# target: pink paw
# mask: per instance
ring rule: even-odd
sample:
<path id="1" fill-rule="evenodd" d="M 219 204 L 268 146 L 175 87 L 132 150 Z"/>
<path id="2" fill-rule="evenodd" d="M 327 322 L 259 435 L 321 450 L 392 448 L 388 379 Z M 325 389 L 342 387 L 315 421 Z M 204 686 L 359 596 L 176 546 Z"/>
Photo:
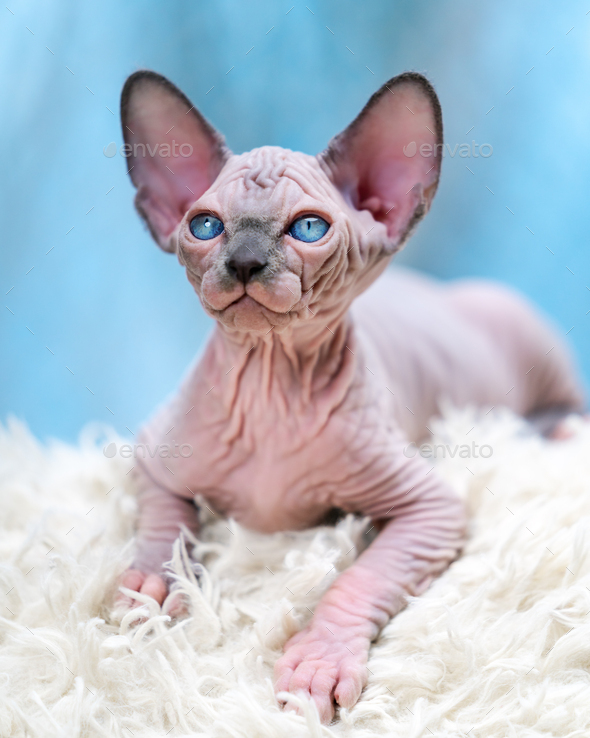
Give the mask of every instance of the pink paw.
<path id="1" fill-rule="evenodd" d="M 168 592 L 168 588 L 163 578 L 156 574 L 152 573 L 148 574 L 138 569 L 127 569 L 121 579 L 120 585 L 132 590 L 149 596 L 156 600 L 161 606 Z M 121 593 L 117 600 L 117 604 L 124 605 L 131 608 L 137 601 L 128 596 Z"/>
<path id="2" fill-rule="evenodd" d="M 335 704 L 350 709 L 358 700 L 367 679 L 368 670 L 366 666 L 370 644 L 369 638 L 359 633 L 358 629 L 339 627 L 330 622 L 314 622 L 289 640 L 285 646 L 285 653 L 275 664 L 275 694 L 285 690 L 294 694 L 301 693 L 313 699 L 317 707 L 321 721 L 326 724 L 334 717 Z"/>
<path id="3" fill-rule="evenodd" d="M 158 574 L 152 573 L 146 573 L 138 569 L 131 568 L 124 573 L 121 579 L 120 585 L 126 588 L 151 597 L 161 606 L 168 595 L 168 585 L 163 577 Z M 116 606 L 131 609 L 140 605 L 141 603 L 131 597 L 119 592 L 116 601 Z M 169 614 L 174 617 L 179 617 L 186 614 L 186 607 L 180 597 L 176 597 L 169 608 Z"/>

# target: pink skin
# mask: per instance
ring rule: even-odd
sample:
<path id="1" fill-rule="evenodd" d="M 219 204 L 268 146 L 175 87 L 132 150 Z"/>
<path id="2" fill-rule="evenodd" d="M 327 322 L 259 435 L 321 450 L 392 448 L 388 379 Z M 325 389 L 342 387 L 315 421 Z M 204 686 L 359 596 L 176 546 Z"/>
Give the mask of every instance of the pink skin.
<path id="1" fill-rule="evenodd" d="M 403 607 L 407 596 L 422 593 L 459 553 L 465 535 L 465 508 L 423 458 L 404 455 L 405 446 L 428 435 L 427 424 L 442 394 L 457 404 L 506 405 L 523 414 L 546 409 L 579 410 L 583 399 L 566 350 L 550 328 L 521 299 L 502 288 L 476 281 L 444 286 L 402 271 L 385 274 L 371 287 L 429 207 L 438 182 L 440 157 L 431 153 L 443 137 L 438 102 L 430 85 L 419 75 L 401 75 L 374 95 L 358 118 L 317 158 L 269 146 L 235 157 L 179 91 L 157 74 L 140 72 L 129 79 L 123 92 L 122 111 L 126 143 L 155 145 L 172 139 L 192 145 L 190 157 L 132 157 L 131 177 L 138 190 L 136 203 L 160 247 L 176 254 L 205 309 L 218 323 L 199 361 L 190 370 L 176 395 L 143 427 L 140 441 L 147 444 L 191 444 L 191 455 L 174 452 L 148 457 L 138 463 L 139 511 L 136 559 L 121 583 L 162 603 L 168 590 L 162 569 L 182 525 L 198 535 L 197 494 L 213 509 L 263 533 L 318 525 L 333 507 L 370 516 L 380 534 L 324 594 L 309 625 L 288 641 L 275 669 L 277 693 L 302 692 L 314 699 L 323 722 L 333 718 L 335 706 L 353 707 L 366 683 L 369 646 L 385 623 Z M 297 218 L 313 214 L 326 220 L 330 229 L 314 243 L 299 241 L 287 232 Z M 225 230 L 213 239 L 200 240 L 191 233 L 190 222 L 199 214 L 210 214 L 222 220 Z M 257 261 L 256 270 L 241 278 L 231 265 L 253 266 L 248 251 Z M 419 154 L 405 157 L 403 148 L 416 141 Z"/>

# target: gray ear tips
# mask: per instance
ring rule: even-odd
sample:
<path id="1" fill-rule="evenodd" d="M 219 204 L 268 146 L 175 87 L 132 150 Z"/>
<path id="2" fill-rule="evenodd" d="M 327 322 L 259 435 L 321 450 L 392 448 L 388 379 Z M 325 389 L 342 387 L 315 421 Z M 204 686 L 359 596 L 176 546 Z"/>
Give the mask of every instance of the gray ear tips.
<path id="1" fill-rule="evenodd" d="M 392 91 L 390 88 L 398 87 L 404 84 L 409 84 L 420 89 L 420 90 L 430 101 L 435 109 L 440 110 L 440 102 L 433 84 L 424 74 L 412 71 L 408 71 L 395 76 L 385 83 L 378 92 L 384 94 L 386 90 Z"/>
<path id="2" fill-rule="evenodd" d="M 152 70 L 146 69 L 141 69 L 134 72 L 127 77 L 122 88 L 120 102 L 121 115 L 122 119 L 126 115 L 132 94 L 141 83 L 151 82 L 161 86 L 165 86 L 169 89 L 176 89 L 172 83 L 164 76 Z"/>
<path id="3" fill-rule="evenodd" d="M 123 88 L 123 93 L 130 90 L 138 83 L 142 81 L 150 81 L 168 86 L 173 85 L 167 78 L 159 73 L 149 69 L 141 69 L 131 73 L 126 79 Z"/>
<path id="4" fill-rule="evenodd" d="M 122 113 L 126 111 L 131 97 L 133 93 L 146 84 L 152 84 L 157 87 L 164 88 L 171 93 L 186 100 L 185 95 L 166 77 L 155 71 L 148 69 L 141 69 L 134 72 L 127 77 L 124 83 L 121 93 L 121 109 Z"/>
<path id="5" fill-rule="evenodd" d="M 225 139 L 202 115 L 195 107 L 186 95 L 172 82 L 166 77 L 152 70 L 146 69 L 141 69 L 128 76 L 122 88 L 120 104 L 120 112 L 124 138 L 127 134 L 125 128 L 129 117 L 131 100 L 134 94 L 138 93 L 143 86 L 150 84 L 163 90 L 169 95 L 186 106 L 186 113 L 192 112 L 192 118 L 196 118 L 199 126 L 203 129 L 218 146 L 220 157 L 227 158 L 231 153 L 225 144 Z"/>
<path id="6" fill-rule="evenodd" d="M 345 148 L 347 137 L 360 125 L 363 120 L 386 95 L 395 95 L 396 89 L 406 84 L 418 89 L 427 98 L 431 106 L 434 123 L 436 143 L 441 144 L 443 140 L 442 108 L 434 87 L 427 77 L 419 72 L 407 71 L 393 77 L 379 87 L 370 97 L 355 119 L 343 130 L 332 138 L 325 149 L 317 155 L 320 165 L 329 171 L 336 166 L 342 152 Z"/>
<path id="7" fill-rule="evenodd" d="M 412 84 L 419 87 L 430 97 L 436 97 L 435 89 L 433 85 L 430 81 L 427 76 L 419 72 L 411 71 L 406 71 L 389 79 L 382 87 L 381 89 L 398 86 L 405 83 Z"/>
<path id="8" fill-rule="evenodd" d="M 142 80 L 152 78 L 156 73 L 149 70 L 137 70 L 128 76 L 125 81 L 122 89 L 121 96 L 122 99 L 128 97 L 135 86 Z"/>
<path id="9" fill-rule="evenodd" d="M 396 76 L 387 81 L 374 96 L 380 97 L 388 91 L 393 92 L 392 88 L 397 87 L 405 83 L 419 88 L 431 104 L 435 125 L 437 129 L 436 134 L 438 143 L 442 142 L 443 129 L 442 118 L 442 110 L 439 98 L 432 83 L 424 74 L 413 71 L 407 71 Z"/>
<path id="10" fill-rule="evenodd" d="M 120 103 L 120 115 L 123 126 L 124 126 L 129 108 L 129 105 L 133 91 L 137 84 L 144 78 L 148 76 L 148 70 L 139 70 L 128 76 L 125 81 L 121 92 Z"/>

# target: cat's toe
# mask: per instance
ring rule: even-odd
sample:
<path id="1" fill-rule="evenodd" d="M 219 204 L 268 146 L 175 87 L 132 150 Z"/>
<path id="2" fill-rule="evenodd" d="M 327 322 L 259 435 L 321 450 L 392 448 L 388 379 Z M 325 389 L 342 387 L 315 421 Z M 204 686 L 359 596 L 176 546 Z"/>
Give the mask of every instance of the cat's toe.
<path id="1" fill-rule="evenodd" d="M 125 588 L 152 597 L 161 606 L 168 592 L 168 587 L 162 576 L 154 573 L 147 573 L 137 569 L 131 568 L 126 571 L 121 578 L 120 585 Z M 130 609 L 142 603 L 130 596 L 120 592 L 116 600 L 116 605 Z"/>

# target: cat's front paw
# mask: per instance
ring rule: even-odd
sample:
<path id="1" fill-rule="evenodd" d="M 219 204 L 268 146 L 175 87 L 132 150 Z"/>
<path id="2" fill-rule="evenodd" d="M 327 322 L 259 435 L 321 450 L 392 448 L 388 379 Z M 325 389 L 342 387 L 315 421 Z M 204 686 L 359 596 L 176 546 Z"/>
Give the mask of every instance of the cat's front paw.
<path id="1" fill-rule="evenodd" d="M 352 707 L 358 700 L 367 679 L 368 670 L 366 666 L 370 644 L 370 639 L 359 628 L 338 626 L 330 622 L 318 620 L 286 642 L 284 655 L 275 664 L 275 693 L 287 691 L 293 694 L 301 693 L 313 699 L 317 707 L 321 721 L 327 724 L 333 717 L 336 704 L 346 708 Z"/>
<path id="2" fill-rule="evenodd" d="M 169 593 L 168 583 L 164 576 L 160 574 L 146 572 L 136 568 L 129 568 L 123 575 L 119 583 L 120 586 L 153 598 L 161 607 Z M 187 614 L 187 606 L 181 595 L 177 594 L 172 597 L 166 612 L 173 617 L 181 617 Z M 130 610 L 139 606 L 141 602 L 119 590 L 115 603 L 116 608 L 123 610 Z"/>
<path id="3" fill-rule="evenodd" d="M 157 601 L 159 605 L 162 605 L 168 593 L 168 587 L 163 577 L 158 574 L 145 572 L 139 569 L 133 568 L 129 568 L 123 575 L 120 582 L 120 586 L 151 597 Z M 138 602 L 128 595 L 120 593 L 117 599 L 117 605 L 123 606 L 130 608 Z"/>

